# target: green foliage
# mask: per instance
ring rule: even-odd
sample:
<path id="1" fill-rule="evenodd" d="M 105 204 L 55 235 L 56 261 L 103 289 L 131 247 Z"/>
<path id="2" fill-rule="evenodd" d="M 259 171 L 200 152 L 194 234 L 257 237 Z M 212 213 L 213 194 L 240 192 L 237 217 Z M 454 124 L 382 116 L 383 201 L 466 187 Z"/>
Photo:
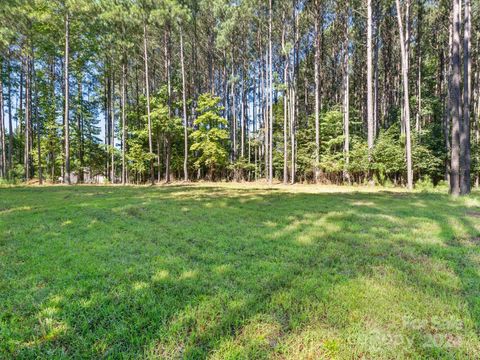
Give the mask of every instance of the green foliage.
<path id="1" fill-rule="evenodd" d="M 365 176 L 370 169 L 369 155 L 368 146 L 367 142 L 363 139 L 357 136 L 351 138 L 350 145 L 349 160 L 349 164 L 347 168 L 349 174 L 353 175 L 357 175 L 357 177 Z"/>
<path id="2" fill-rule="evenodd" d="M 148 147 L 145 146 L 146 142 L 148 145 L 148 133 L 146 129 L 132 131 L 132 135 L 128 140 L 128 148 L 127 157 L 131 170 L 136 174 L 141 174 L 145 173 L 148 168 L 148 165 L 151 160 L 155 158 L 155 154 L 149 153 L 148 151 Z"/>
<path id="3" fill-rule="evenodd" d="M 180 117 L 171 115 L 177 109 L 179 104 L 171 104 L 172 108 L 169 110 L 168 97 L 168 90 L 167 86 L 163 86 L 157 94 L 151 97 L 151 117 L 153 133 L 157 129 L 163 134 L 169 137 L 180 136 L 183 130 L 182 120 Z M 143 121 L 147 121 L 146 114 Z"/>
<path id="4" fill-rule="evenodd" d="M 377 176 L 382 183 L 387 178 L 391 179 L 398 177 L 406 171 L 406 166 L 404 142 L 401 138 L 399 126 L 396 123 L 386 130 L 381 132 L 375 144 L 372 154 L 372 163 L 371 168 L 375 171 Z"/>
<path id="5" fill-rule="evenodd" d="M 341 173 L 344 168 L 344 163 L 343 148 L 344 138 L 342 126 L 343 120 L 343 115 L 341 111 L 335 108 L 322 114 L 321 119 L 321 152 L 320 167 L 325 171 L 331 173 Z"/>
<path id="6" fill-rule="evenodd" d="M 221 98 L 215 97 L 208 93 L 201 95 L 198 100 L 198 105 L 196 111 L 198 115 L 194 122 L 195 129 L 190 137 L 193 142 L 189 150 L 199 153 L 194 165 L 198 168 L 204 166 L 208 168 L 211 177 L 215 176 L 215 171 L 219 170 L 227 164 L 228 156 L 228 152 L 226 147 L 229 136 L 228 132 L 226 128 L 228 124 L 227 120 L 220 116 L 220 113 L 223 109 L 219 104 Z"/>

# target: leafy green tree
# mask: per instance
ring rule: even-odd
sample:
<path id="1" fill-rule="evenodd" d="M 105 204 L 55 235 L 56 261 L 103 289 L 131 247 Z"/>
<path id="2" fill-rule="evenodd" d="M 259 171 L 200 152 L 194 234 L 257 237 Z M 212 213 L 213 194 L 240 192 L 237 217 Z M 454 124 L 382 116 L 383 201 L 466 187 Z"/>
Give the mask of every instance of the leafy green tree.
<path id="1" fill-rule="evenodd" d="M 224 107 L 219 106 L 220 98 L 214 96 L 209 93 L 201 95 L 198 100 L 198 105 L 196 110 L 198 115 L 194 122 L 196 129 L 191 135 L 193 143 L 190 148 L 191 151 L 198 152 L 198 156 L 195 165 L 198 168 L 205 166 L 208 170 L 208 177 L 213 181 L 216 172 L 226 165 L 228 159 L 227 142 L 229 135 L 226 127 L 229 123 L 220 114 Z"/>

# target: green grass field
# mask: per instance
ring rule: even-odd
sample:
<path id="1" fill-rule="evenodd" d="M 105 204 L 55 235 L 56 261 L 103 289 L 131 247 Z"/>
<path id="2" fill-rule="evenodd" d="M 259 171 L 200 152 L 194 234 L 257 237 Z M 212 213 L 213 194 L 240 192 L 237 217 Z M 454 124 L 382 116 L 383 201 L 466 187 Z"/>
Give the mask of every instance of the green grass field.
<path id="1" fill-rule="evenodd" d="M 459 200 L 437 193 L 372 192 L 335 189 L 318 192 L 310 190 L 245 186 L 86 187 L 0 188 L 0 358 L 46 358 L 273 359 L 428 358 L 476 358 L 480 352 L 480 193 Z"/>

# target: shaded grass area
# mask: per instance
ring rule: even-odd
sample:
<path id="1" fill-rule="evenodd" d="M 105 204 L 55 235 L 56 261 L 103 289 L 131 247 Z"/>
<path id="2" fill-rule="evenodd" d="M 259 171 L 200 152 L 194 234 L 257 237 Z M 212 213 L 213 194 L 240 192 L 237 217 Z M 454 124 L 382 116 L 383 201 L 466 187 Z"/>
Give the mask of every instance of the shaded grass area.
<path id="1" fill-rule="evenodd" d="M 283 190 L 181 186 L 157 188 L 81 187 L 14 188 L 0 190 L 0 358 L 148 358 L 225 359 L 410 358 L 414 357 L 475 358 L 480 352 L 480 197 L 478 193 L 464 199 L 452 199 L 446 195 L 426 193 L 294 193 Z"/>

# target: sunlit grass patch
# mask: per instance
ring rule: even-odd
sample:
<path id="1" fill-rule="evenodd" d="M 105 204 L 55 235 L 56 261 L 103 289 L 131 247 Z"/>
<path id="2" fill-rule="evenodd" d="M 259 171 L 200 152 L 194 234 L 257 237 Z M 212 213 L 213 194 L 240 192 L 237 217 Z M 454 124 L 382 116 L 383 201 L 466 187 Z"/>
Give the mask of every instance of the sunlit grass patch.
<path id="1" fill-rule="evenodd" d="M 477 216 L 480 212 L 479 193 L 467 198 L 452 199 L 440 193 L 385 192 L 381 189 L 268 185 L 205 184 L 200 186 L 130 187 L 86 187 L 0 188 L 0 358 L 76 358 L 247 359 L 456 358 L 473 358 L 480 353 L 480 223 Z"/>

